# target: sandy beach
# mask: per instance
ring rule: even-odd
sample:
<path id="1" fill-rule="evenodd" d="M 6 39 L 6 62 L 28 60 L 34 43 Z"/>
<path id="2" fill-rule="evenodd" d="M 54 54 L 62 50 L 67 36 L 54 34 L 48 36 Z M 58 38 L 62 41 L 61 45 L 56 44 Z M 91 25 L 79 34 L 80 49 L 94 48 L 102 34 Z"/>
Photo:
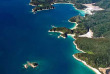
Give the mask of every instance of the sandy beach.
<path id="1" fill-rule="evenodd" d="M 95 6 L 91 3 L 92 4 L 82 4 L 88 8 L 93 11 L 98 11 L 103 10 L 105 9 L 98 7 L 100 6 Z"/>
<path id="2" fill-rule="evenodd" d="M 75 5 L 72 3 L 53 3 L 56 4 L 70 4 Z"/>
<path id="3" fill-rule="evenodd" d="M 105 9 L 98 7 L 100 6 L 94 6 L 92 2 L 91 4 L 82 4 L 88 8 L 84 9 L 85 13 L 90 15 L 94 14 L 93 11 L 100 11 Z"/>
<path id="4" fill-rule="evenodd" d="M 85 52 L 84 51 L 79 49 L 76 43 L 73 41 L 74 45 L 75 45 L 77 50 L 81 51 L 83 53 L 87 53 Z M 75 40 L 76 40 L 76 39 L 75 38 Z"/>
<path id="5" fill-rule="evenodd" d="M 81 62 L 85 65 L 91 69 L 97 74 L 101 74 L 97 69 L 92 67 L 85 62 L 86 61 L 81 60 L 76 57 L 75 56 L 74 54 L 73 57 L 77 60 Z"/>
<path id="6" fill-rule="evenodd" d="M 98 11 L 98 10 L 102 10 L 102 9 L 98 9 L 98 7 L 91 6 L 91 4 L 88 5 L 86 5 L 91 7 L 88 7 L 84 10 L 85 13 L 89 13 L 91 16 L 93 13 L 92 12 L 93 10 L 97 10 Z M 85 62 L 86 62 L 77 58 L 74 56 L 74 53 L 73 56 L 77 60 L 83 63 L 86 66 L 93 70 L 96 74 L 102 74 L 99 72 L 99 70 L 96 69 L 97 69 L 92 67 Z M 90 29 L 89 32 L 87 32 L 86 34 L 82 35 L 79 36 L 79 37 L 88 37 L 88 38 L 92 38 L 93 37 L 93 32 Z M 74 45 L 75 45 L 77 50 L 81 51 L 82 53 L 86 53 L 86 52 L 84 52 L 84 51 L 78 48 L 77 44 L 75 43 L 75 41 L 73 41 Z M 70 29 L 76 29 L 78 25 L 77 22 L 71 22 L 68 20 L 68 22 L 70 22 L 70 23 L 75 23 L 75 26 L 73 28 Z M 75 34 L 66 34 L 73 37 L 76 40 L 74 37 L 75 36 Z M 63 34 L 63 32 L 60 32 L 60 31 L 55 31 L 56 32 Z M 71 3 L 64 3 L 64 4 L 72 4 L 73 6 L 74 4 Z M 55 3 L 55 4 L 61 4 L 61 3 Z M 54 31 L 48 31 L 48 32 L 54 32 Z M 79 10 L 79 9 L 77 9 L 76 7 L 75 8 L 76 10 Z M 57 37 L 60 38 L 60 36 Z M 94 9 L 97 8 L 97 9 Z M 91 8 L 92 7 L 92 8 Z"/>
<path id="7" fill-rule="evenodd" d="M 73 23 L 75 23 L 75 25 L 72 29 L 72 30 L 77 28 L 78 25 L 77 22 L 72 22 L 68 20 L 68 22 Z M 82 50 L 80 50 L 77 46 L 77 45 L 73 40 L 73 42 L 76 47 L 76 49 L 84 53 L 86 53 Z M 75 34 L 69 34 L 67 35 L 71 36 L 76 40 L 75 38 L 74 38 Z"/>
<path id="8" fill-rule="evenodd" d="M 64 34 L 63 32 L 59 31 L 50 31 L 50 30 L 47 32 L 55 32 L 59 33 Z"/>
<path id="9" fill-rule="evenodd" d="M 72 30 L 77 28 L 78 25 L 77 22 L 72 22 L 68 20 L 68 22 L 73 23 L 75 23 L 75 25 L 72 29 Z M 82 53 L 86 53 L 82 50 L 80 50 L 75 42 L 75 41 L 73 41 L 74 45 L 75 45 L 77 50 L 81 51 Z M 67 35 L 71 36 L 76 40 L 76 38 L 74 38 L 75 34 L 69 34 Z"/>
<path id="10" fill-rule="evenodd" d="M 76 47 L 76 49 L 82 52 L 82 53 L 86 53 L 82 50 L 80 50 L 74 40 L 73 43 Z M 77 28 L 78 25 L 77 22 L 72 22 L 68 20 L 68 22 L 73 23 L 75 23 L 75 25 L 72 29 L 71 27 L 72 30 Z M 74 38 L 75 40 L 77 40 L 73 37 L 76 35 L 74 34 L 66 34 Z"/>
<path id="11" fill-rule="evenodd" d="M 110 74 L 110 67 L 104 68 L 99 67 L 99 69 L 102 73 L 103 71 L 103 74 Z"/>
<path id="12" fill-rule="evenodd" d="M 92 30 L 88 29 L 90 30 L 85 34 L 83 35 L 79 35 L 79 37 L 82 37 L 93 38 L 93 34 Z"/>
<path id="13" fill-rule="evenodd" d="M 73 29 L 76 29 L 78 25 L 77 22 L 73 22 L 75 23 L 75 27 L 71 28 Z"/>
<path id="14" fill-rule="evenodd" d="M 47 32 L 54 32 L 64 34 L 63 32 L 59 31 L 50 31 L 50 30 Z M 58 38 L 62 37 L 63 38 L 65 39 L 66 37 L 61 36 L 63 35 L 59 35 Z"/>
<path id="15" fill-rule="evenodd" d="M 74 53 L 73 56 L 76 60 L 77 60 L 81 62 L 86 66 L 92 70 L 97 74 L 101 74 L 98 69 L 94 68 L 89 65 L 84 61 L 75 57 Z M 90 29 L 89 32 L 88 32 L 83 36 L 86 36 L 90 38 L 94 37 L 93 36 L 93 33 Z M 84 50 L 79 49 L 76 43 L 74 42 L 76 41 L 73 41 L 74 45 L 75 45 L 77 50 L 81 51 L 83 53 L 87 53 L 83 51 Z M 76 29 L 78 25 L 76 22 L 72 22 L 70 23 L 75 23 L 76 25 L 75 24 L 74 28 L 71 29 Z M 76 38 L 74 38 L 75 34 L 67 34 L 71 36 L 76 40 Z M 70 21 L 69 20 L 69 22 L 70 22 Z"/>
<path id="16" fill-rule="evenodd" d="M 72 22 L 68 20 L 68 22 L 73 23 L 75 23 L 75 25 L 72 29 L 71 27 L 71 30 L 76 29 L 78 25 L 77 22 Z"/>

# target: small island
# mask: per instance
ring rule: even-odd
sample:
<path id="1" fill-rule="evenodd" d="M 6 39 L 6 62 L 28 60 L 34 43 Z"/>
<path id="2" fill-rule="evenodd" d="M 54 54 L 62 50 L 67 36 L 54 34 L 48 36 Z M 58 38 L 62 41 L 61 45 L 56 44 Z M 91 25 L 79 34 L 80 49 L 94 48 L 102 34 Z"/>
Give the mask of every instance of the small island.
<path id="1" fill-rule="evenodd" d="M 34 6 L 34 9 L 33 7 L 32 12 L 34 12 L 34 13 L 38 11 L 43 10 L 54 9 L 54 6 L 51 5 L 53 5 L 53 1 L 51 0 L 30 0 L 32 1 L 28 4 Z"/>
<path id="2" fill-rule="evenodd" d="M 36 68 L 38 65 L 38 63 L 36 62 L 31 62 L 27 61 L 27 63 L 23 65 L 26 70 L 28 67 Z"/>

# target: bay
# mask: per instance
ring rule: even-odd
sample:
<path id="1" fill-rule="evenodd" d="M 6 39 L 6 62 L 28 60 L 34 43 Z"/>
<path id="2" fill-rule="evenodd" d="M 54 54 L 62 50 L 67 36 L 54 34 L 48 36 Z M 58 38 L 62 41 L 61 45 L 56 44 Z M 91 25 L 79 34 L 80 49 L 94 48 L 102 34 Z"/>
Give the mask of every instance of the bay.
<path id="1" fill-rule="evenodd" d="M 72 57 L 72 55 L 79 52 L 73 43 L 74 39 L 73 38 L 69 36 L 69 37 L 65 39 L 61 38 L 58 39 L 57 36 L 60 34 L 58 33 L 48 33 L 48 30 L 51 29 L 51 25 L 53 25 L 57 27 L 64 27 L 71 28 L 75 26 L 75 24 L 68 22 L 68 19 L 74 16 L 75 16 L 79 15 L 84 16 L 84 14 L 74 8 L 73 5 L 69 4 L 55 4 L 55 9 L 51 10 L 47 10 L 38 12 L 35 14 L 32 13 L 31 10 L 34 7 L 30 6 L 29 5 L 29 0 L 28 1 L 24 0 L 4 0 L 0 2 L 0 74 L 94 74 L 94 72 L 80 62 L 76 60 Z M 23 64 L 27 63 L 25 62 L 28 61 L 33 62 L 37 62 L 40 64 L 39 65 L 38 69 L 31 69 L 33 68 L 25 69 L 23 68 Z"/>

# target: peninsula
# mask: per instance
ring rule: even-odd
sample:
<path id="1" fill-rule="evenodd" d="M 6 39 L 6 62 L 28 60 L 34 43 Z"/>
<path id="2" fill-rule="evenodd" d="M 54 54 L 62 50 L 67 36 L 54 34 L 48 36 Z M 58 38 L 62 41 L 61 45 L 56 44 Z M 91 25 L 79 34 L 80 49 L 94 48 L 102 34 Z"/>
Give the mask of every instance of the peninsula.
<path id="1" fill-rule="evenodd" d="M 66 38 L 67 36 L 67 34 L 73 34 L 74 32 L 74 30 L 69 29 L 65 27 L 56 27 L 51 29 L 47 32 L 57 32 L 61 33 L 59 37 L 61 37 Z"/>

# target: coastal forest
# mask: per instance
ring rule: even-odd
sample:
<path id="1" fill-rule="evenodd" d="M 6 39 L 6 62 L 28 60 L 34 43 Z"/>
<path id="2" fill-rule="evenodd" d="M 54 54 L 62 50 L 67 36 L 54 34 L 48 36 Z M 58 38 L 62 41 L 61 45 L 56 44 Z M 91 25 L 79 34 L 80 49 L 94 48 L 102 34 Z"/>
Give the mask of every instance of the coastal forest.
<path id="1" fill-rule="evenodd" d="M 70 21 L 75 22 L 77 22 L 79 24 L 77 29 L 75 30 L 77 31 L 76 36 L 77 36 L 83 32 L 83 33 L 87 32 L 84 30 L 88 30 L 91 29 L 93 31 L 94 35 L 94 37 L 92 38 L 82 38 L 76 37 L 76 41 L 75 42 L 81 50 L 85 51 L 87 53 L 79 53 L 75 54 L 75 56 L 87 62 L 87 64 L 91 65 L 91 66 L 96 68 L 98 69 L 100 67 L 104 68 L 109 67 L 110 67 L 110 55 L 109 57 L 110 51 L 110 46 L 109 48 L 110 44 L 110 0 L 99 0 L 99 1 L 97 0 L 95 3 L 95 0 L 91 0 L 93 3 L 94 1 L 96 6 L 97 5 L 103 8 L 105 10 L 101 11 L 93 12 L 95 14 L 91 15 L 85 15 L 85 17 L 78 16 L 74 17 L 71 18 Z M 82 2 L 78 0 L 79 2 L 77 3 L 89 3 L 87 2 L 86 1 L 86 0 L 84 1 L 86 2 Z"/>
<path id="2" fill-rule="evenodd" d="M 74 31 L 76 35 L 76 39 L 75 43 L 77 44 L 78 48 L 79 48 L 85 52 L 87 53 L 79 53 L 75 54 L 75 56 L 87 62 L 87 64 L 91 65 L 91 66 L 96 68 L 98 69 L 100 67 L 104 68 L 109 67 L 110 67 L 110 55 L 109 57 L 110 53 L 110 0 L 72 0 L 73 3 L 75 3 L 75 6 L 81 9 L 81 6 L 83 10 L 86 7 L 82 7 L 81 4 L 90 3 L 96 3 L 93 5 L 96 5 L 104 9 L 105 10 L 93 12 L 95 14 L 91 15 L 85 15 L 85 17 L 79 16 L 74 17 L 70 18 L 70 21 L 73 22 L 77 22 L 78 24 L 78 28 L 74 30 Z M 93 32 L 94 36 L 93 38 L 79 38 L 78 35 L 81 35 L 87 33 L 87 32 L 90 28 Z"/>
<path id="3" fill-rule="evenodd" d="M 32 10 L 32 12 L 35 12 L 39 10 L 47 9 L 51 9 L 55 8 L 51 5 L 53 2 L 53 0 L 31 0 L 30 5 L 35 6 Z"/>
<path id="4" fill-rule="evenodd" d="M 79 48 L 85 52 L 87 53 L 79 53 L 75 54 L 75 56 L 87 62 L 87 64 L 92 65 L 90 66 L 94 67 L 98 69 L 100 67 L 106 68 L 104 67 L 110 67 L 110 55 L 109 57 L 110 53 L 110 0 L 32 0 L 31 4 L 36 5 L 36 7 L 39 7 L 39 4 L 43 4 L 44 8 L 46 6 L 51 6 L 51 3 L 58 2 L 70 2 L 75 4 L 76 8 L 82 9 L 87 8 L 81 4 L 91 3 L 95 3 L 93 4 L 96 5 L 104 9 L 105 10 L 94 12 L 96 11 L 92 12 L 95 14 L 91 15 L 85 15 L 85 17 L 79 16 L 80 15 L 70 18 L 71 23 L 72 22 L 76 22 L 78 23 L 78 27 L 74 30 L 73 29 L 72 33 L 74 32 L 76 34 L 75 38 L 76 38 L 75 44 L 76 43 L 78 47 Z M 93 36 L 95 37 L 91 38 L 79 38 L 78 35 L 81 35 L 87 33 L 87 32 L 90 28 L 93 32 L 94 34 Z M 70 30 L 66 28 L 63 29 L 63 30 L 64 32 L 69 33 L 67 32 L 68 30 L 71 35 Z M 62 28 L 61 28 L 57 29 L 59 32 L 60 30 L 58 29 L 62 29 Z M 56 29 L 53 29 L 55 30 L 56 30 Z M 65 29 L 66 31 L 65 31 L 64 30 Z"/>

